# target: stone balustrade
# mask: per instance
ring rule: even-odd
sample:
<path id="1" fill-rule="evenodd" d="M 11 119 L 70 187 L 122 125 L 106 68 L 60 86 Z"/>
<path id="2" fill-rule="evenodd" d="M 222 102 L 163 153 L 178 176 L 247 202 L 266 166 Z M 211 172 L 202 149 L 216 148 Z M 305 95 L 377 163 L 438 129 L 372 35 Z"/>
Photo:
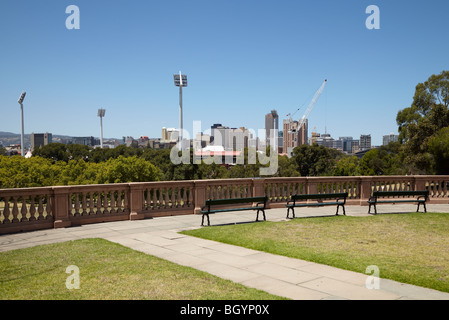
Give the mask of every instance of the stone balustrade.
<path id="1" fill-rule="evenodd" d="M 198 214 L 207 199 L 222 199 L 239 197 L 268 196 L 270 209 L 284 207 L 291 194 L 302 193 L 319 193 L 348 192 L 347 205 L 367 205 L 367 201 L 374 190 L 422 190 L 426 189 L 430 191 L 429 203 L 449 203 L 449 176 L 365 176 L 343 177 L 288 177 L 266 178 L 225 179 L 207 180 L 147 182 L 95 185 L 62 186 L 14 189 L 0 189 L 0 234 L 51 228 L 56 228 L 111 221 L 134 220 L 161 216 L 187 214 Z"/>

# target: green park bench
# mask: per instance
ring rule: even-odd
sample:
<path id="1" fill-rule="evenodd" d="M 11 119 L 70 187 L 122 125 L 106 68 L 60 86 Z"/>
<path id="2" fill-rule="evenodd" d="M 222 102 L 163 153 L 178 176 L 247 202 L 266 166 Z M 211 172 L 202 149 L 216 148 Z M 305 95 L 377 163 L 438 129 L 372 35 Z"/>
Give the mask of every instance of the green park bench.
<path id="1" fill-rule="evenodd" d="M 371 206 L 374 206 L 375 214 L 377 214 L 376 204 L 383 203 L 396 203 L 413 202 L 417 203 L 417 212 L 419 212 L 420 205 L 423 204 L 424 208 L 424 212 L 427 212 L 426 207 L 426 202 L 428 199 L 429 193 L 428 189 L 423 191 L 374 191 L 372 196 L 368 200 L 369 205 L 369 209 L 368 213 L 371 213 Z M 380 197 L 383 200 L 379 200 Z M 390 198 L 395 197 L 397 198 Z M 416 198 L 409 198 L 414 197 Z"/>
<path id="2" fill-rule="evenodd" d="M 266 204 L 269 198 L 265 196 L 260 197 L 233 198 L 227 199 L 210 199 L 206 200 L 205 206 L 201 208 L 202 217 L 202 221 L 201 226 L 205 225 L 204 224 L 204 217 L 207 216 L 208 225 L 210 225 L 209 214 L 212 214 L 222 212 L 226 212 L 248 210 L 257 210 L 256 222 L 259 217 L 259 212 L 262 211 L 264 220 L 265 222 L 266 218 L 265 214 Z M 212 207 L 219 206 L 225 206 L 232 205 L 235 204 L 247 204 L 246 206 L 242 206 L 227 208 L 220 207 L 222 208 L 213 209 Z M 256 203 L 255 207 L 252 203 Z"/>
<path id="3" fill-rule="evenodd" d="M 343 213 L 345 216 L 345 208 L 344 206 L 346 202 L 346 198 L 348 197 L 348 193 L 327 193 L 325 194 L 299 194 L 291 195 L 290 200 L 286 203 L 287 211 L 287 218 L 289 218 L 289 211 L 292 210 L 292 217 L 295 218 L 294 208 L 297 207 L 322 206 L 337 205 L 336 215 L 338 215 L 338 212 L 340 205 L 343 209 Z M 315 203 L 305 202 L 300 201 L 306 201 L 308 200 L 315 200 L 319 201 Z M 326 200 L 331 200 L 330 202 Z"/>

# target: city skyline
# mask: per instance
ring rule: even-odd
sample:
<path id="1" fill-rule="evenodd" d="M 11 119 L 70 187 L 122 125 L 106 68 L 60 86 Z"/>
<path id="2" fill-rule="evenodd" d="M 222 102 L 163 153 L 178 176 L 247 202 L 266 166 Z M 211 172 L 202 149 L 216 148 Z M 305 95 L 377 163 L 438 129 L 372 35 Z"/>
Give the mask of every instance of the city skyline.
<path id="1" fill-rule="evenodd" d="M 159 137 L 161 127 L 177 127 L 179 107 L 177 88 L 173 84 L 173 74 L 181 71 L 189 76 L 189 87 L 183 91 L 185 128 L 193 134 L 193 121 L 202 121 L 205 131 L 214 123 L 222 123 L 227 126 L 264 129 L 264 115 L 274 109 L 278 111 L 280 122 L 299 108 L 295 121 L 299 119 L 322 81 L 328 78 L 328 83 L 309 118 L 309 136 L 313 128 L 322 133 L 329 132 L 335 137 L 371 134 L 373 145 L 382 145 L 382 136 L 397 132 L 396 115 L 399 110 L 410 106 L 416 85 L 431 76 L 449 68 L 447 56 L 449 27 L 444 23 L 449 7 L 448 1 L 396 1 L 392 3 L 381 1 L 302 1 L 229 1 L 225 3 L 212 3 L 208 1 L 171 2 L 135 1 L 131 3 L 98 1 L 42 2 L 5 0 L 0 5 L 0 37 L 2 41 L 0 89 L 0 113 L 3 119 L 0 131 L 20 133 L 20 112 L 17 99 L 22 91 L 28 92 L 24 103 L 25 133 L 42 132 L 74 136 L 101 136 L 96 112 L 100 107 L 109 110 L 104 119 L 104 137 L 142 136 Z M 368 30 L 364 22 L 369 15 L 364 10 L 372 3 L 380 8 L 380 30 Z M 67 18 L 66 7 L 73 4 L 79 6 L 81 23 L 79 30 L 68 30 L 65 23 Z"/>

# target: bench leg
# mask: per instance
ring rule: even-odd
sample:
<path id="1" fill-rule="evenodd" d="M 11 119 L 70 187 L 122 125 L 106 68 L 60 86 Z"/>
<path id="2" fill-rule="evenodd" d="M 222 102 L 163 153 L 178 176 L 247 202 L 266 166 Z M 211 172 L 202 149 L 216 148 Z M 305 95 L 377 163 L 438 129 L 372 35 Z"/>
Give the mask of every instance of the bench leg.
<path id="1" fill-rule="evenodd" d="M 262 209 L 258 209 L 257 211 L 256 222 L 260 220 L 258 220 L 259 216 L 259 211 L 262 211 L 263 215 L 264 221 L 266 221 L 265 211 Z"/>
<path id="2" fill-rule="evenodd" d="M 202 219 L 201 227 L 202 226 L 204 226 L 204 216 L 206 215 L 207 216 L 208 226 L 210 226 L 210 224 L 209 215 L 207 214 L 203 214 Z"/>
<path id="3" fill-rule="evenodd" d="M 292 219 L 295 218 L 294 208 L 292 206 L 290 209 L 290 206 L 287 211 L 287 217 L 286 217 L 288 220 L 289 216 L 289 211 L 291 208 L 292 211 Z"/>
<path id="4" fill-rule="evenodd" d="M 371 205 L 373 205 L 375 212 L 374 214 L 377 214 L 377 210 L 375 202 L 374 204 L 369 203 L 371 204 L 369 204 L 369 210 L 368 212 L 370 215 L 371 211 L 370 213 L 371 209 Z"/>
<path id="5" fill-rule="evenodd" d="M 336 215 L 338 215 L 339 207 L 341 206 L 343 210 L 343 214 L 346 215 L 345 212 L 345 208 L 343 204 L 339 205 L 341 204 L 337 205 L 337 208 Z"/>
<path id="6" fill-rule="evenodd" d="M 426 206 L 425 202 L 418 202 L 417 211 L 415 212 L 419 212 L 420 205 L 423 204 L 424 209 L 424 213 L 426 213 L 427 212 L 426 207 Z"/>

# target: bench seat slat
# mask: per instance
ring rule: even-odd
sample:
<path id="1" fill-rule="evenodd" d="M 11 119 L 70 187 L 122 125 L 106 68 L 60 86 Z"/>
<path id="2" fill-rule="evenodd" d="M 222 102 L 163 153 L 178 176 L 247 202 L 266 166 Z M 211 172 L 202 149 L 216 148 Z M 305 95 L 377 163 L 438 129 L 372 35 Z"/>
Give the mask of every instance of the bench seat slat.
<path id="1" fill-rule="evenodd" d="M 259 207 L 258 206 L 254 207 L 249 207 L 239 208 L 221 209 L 216 209 L 208 211 L 202 211 L 200 212 L 205 214 L 207 213 L 212 214 L 218 212 L 226 212 L 239 211 L 246 210 L 263 209 L 263 207 Z"/>
<path id="2" fill-rule="evenodd" d="M 316 206 L 334 205 L 342 204 L 340 203 L 342 202 L 324 202 L 320 203 L 301 203 L 289 204 L 285 205 L 288 207 L 299 207 Z"/>

